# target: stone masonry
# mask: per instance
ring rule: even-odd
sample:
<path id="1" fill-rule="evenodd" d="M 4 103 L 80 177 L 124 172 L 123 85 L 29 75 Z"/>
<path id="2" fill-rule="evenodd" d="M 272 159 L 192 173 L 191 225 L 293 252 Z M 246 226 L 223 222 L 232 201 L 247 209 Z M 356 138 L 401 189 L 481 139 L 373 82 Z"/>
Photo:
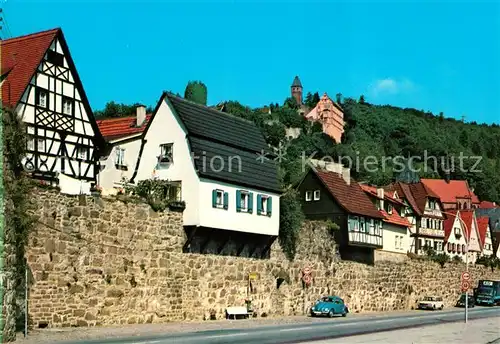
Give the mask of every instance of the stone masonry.
<path id="1" fill-rule="evenodd" d="M 156 214 L 148 205 L 94 197 L 65 196 L 50 190 L 38 189 L 33 192 L 37 202 L 38 227 L 31 235 L 27 255 L 32 277 L 29 292 L 29 310 L 30 324 L 34 327 L 57 327 L 144 323 L 195 320 L 224 317 L 226 306 L 245 305 L 245 299 L 250 298 L 257 316 L 269 316 L 303 314 L 318 297 L 325 294 L 335 294 L 344 298 L 352 312 L 412 309 L 419 297 L 433 294 L 443 296 L 448 307 L 454 303 L 460 292 L 460 274 L 465 266 L 448 263 L 444 268 L 430 261 L 410 260 L 401 263 L 383 262 L 370 266 L 339 260 L 336 246 L 324 224 L 306 222 L 301 233 L 298 254 L 294 262 L 287 262 L 277 243 L 273 247 L 269 261 L 234 257 L 181 253 L 186 238 L 182 226 L 182 213 L 168 211 Z M 500 278 L 500 271 L 492 271 L 482 267 L 470 267 L 471 275 L 475 284 L 482 278 Z M 301 278 L 302 271 L 306 266 L 312 270 L 313 281 L 310 287 L 304 287 Z M 248 277 L 249 273 L 256 273 L 258 278 L 249 284 Z M 278 278 L 285 280 L 278 289 L 277 282 Z"/>

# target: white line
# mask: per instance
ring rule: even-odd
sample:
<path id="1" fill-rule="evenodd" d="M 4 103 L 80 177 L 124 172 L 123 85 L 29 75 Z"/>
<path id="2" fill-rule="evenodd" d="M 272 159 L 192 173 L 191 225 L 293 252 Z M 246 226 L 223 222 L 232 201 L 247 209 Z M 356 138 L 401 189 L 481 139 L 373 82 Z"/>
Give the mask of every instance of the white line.
<path id="1" fill-rule="evenodd" d="M 315 327 L 310 326 L 308 327 L 299 327 L 287 329 L 282 329 L 278 331 L 280 332 L 286 332 L 293 331 L 306 330 L 315 329 Z"/>
<path id="2" fill-rule="evenodd" d="M 235 334 L 217 335 L 201 337 L 200 339 L 220 338 L 230 337 L 237 336 L 244 336 L 250 334 L 248 333 L 235 333 Z"/>
<path id="3" fill-rule="evenodd" d="M 130 344 L 151 344 L 163 342 L 160 340 L 154 340 L 152 341 L 143 341 L 137 342 L 127 343 Z"/>

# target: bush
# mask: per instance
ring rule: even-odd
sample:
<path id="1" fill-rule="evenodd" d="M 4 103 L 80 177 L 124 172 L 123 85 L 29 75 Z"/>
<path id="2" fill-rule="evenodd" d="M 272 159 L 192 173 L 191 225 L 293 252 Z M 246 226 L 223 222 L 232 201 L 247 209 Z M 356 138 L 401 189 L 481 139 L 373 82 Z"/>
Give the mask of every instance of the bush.
<path id="1" fill-rule="evenodd" d="M 286 256 L 289 260 L 293 260 L 295 258 L 297 241 L 304 217 L 298 197 L 298 191 L 291 189 L 280 197 L 280 218 L 279 241 L 281 247 Z"/>

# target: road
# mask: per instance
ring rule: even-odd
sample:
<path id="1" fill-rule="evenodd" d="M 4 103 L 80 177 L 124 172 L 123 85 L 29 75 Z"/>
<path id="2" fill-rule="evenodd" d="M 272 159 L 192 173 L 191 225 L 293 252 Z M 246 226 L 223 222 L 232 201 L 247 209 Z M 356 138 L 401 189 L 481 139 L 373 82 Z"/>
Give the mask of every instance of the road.
<path id="1" fill-rule="evenodd" d="M 381 316 L 374 318 L 364 317 L 349 319 L 349 314 L 346 318 L 322 319 L 318 321 L 305 321 L 301 323 L 243 328 L 226 329 L 170 334 L 162 334 L 146 336 L 65 342 L 64 344 L 167 344 L 173 343 L 178 344 L 247 344 L 251 343 L 266 344 L 282 344 L 303 343 L 340 338 L 344 337 L 419 327 L 431 325 L 459 322 L 464 320 L 464 309 L 459 309 L 440 311 L 416 311 L 402 315 Z M 469 310 L 469 320 L 500 317 L 500 308 L 489 308 L 477 307 Z"/>

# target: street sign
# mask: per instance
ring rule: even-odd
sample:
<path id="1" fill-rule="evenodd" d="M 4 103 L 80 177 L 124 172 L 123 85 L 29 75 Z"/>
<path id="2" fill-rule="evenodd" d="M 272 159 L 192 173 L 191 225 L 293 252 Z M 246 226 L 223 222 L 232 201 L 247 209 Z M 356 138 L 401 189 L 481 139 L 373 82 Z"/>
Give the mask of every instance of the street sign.
<path id="1" fill-rule="evenodd" d="M 470 289 L 470 282 L 468 281 L 463 281 L 461 285 L 462 289 L 463 293 L 464 292 Z"/>
<path id="2" fill-rule="evenodd" d="M 470 273 L 468 272 L 463 272 L 461 276 L 462 277 L 462 281 L 469 281 L 470 277 Z"/>

